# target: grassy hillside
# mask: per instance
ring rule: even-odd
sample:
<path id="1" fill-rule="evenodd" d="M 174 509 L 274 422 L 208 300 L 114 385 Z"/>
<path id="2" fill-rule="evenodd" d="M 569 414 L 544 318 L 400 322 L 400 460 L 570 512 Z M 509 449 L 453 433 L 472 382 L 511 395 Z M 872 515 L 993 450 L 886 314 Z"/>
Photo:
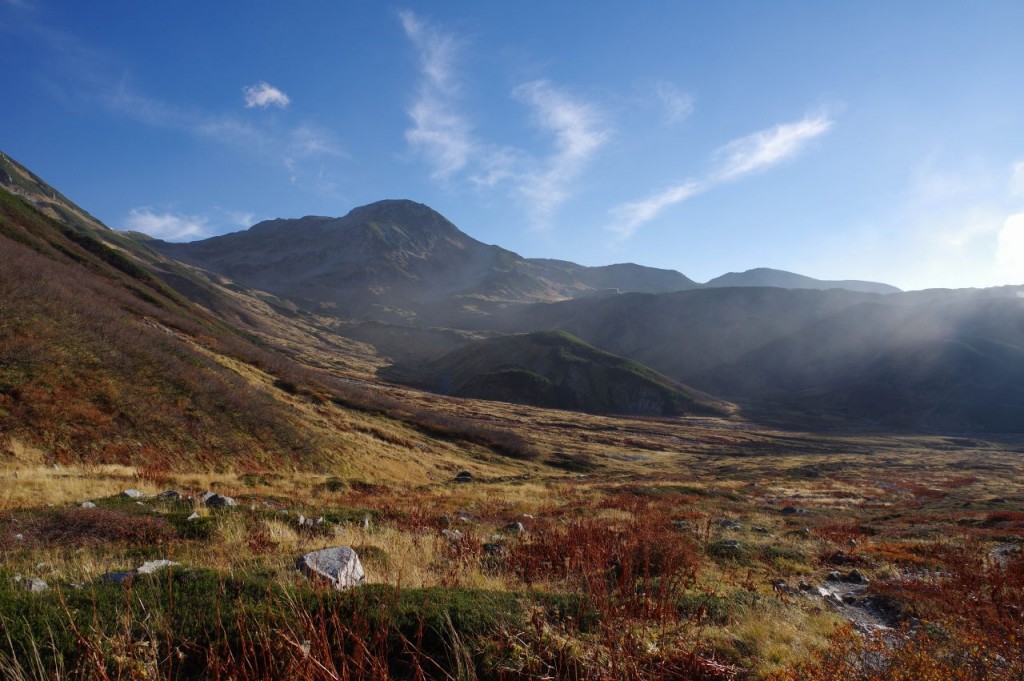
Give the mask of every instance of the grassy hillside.
<path id="1" fill-rule="evenodd" d="M 255 362 L 270 370 L 269 359 L 237 337 L 232 338 L 143 270 L 112 249 L 39 213 L 18 197 L 0 189 L 0 391 L 0 408 L 6 436 L 16 435 L 51 453 L 59 460 L 128 461 L 143 457 L 153 463 L 188 458 L 247 456 L 254 460 L 284 452 L 296 458 L 313 454 L 318 442 L 292 419 L 268 389 L 256 388 L 233 363 Z"/>
<path id="2" fill-rule="evenodd" d="M 649 416 L 673 416 L 685 414 L 724 415 L 731 413 L 731 405 L 677 383 L 640 364 L 597 349 L 566 333 L 552 331 L 485 339 L 457 349 L 435 360 L 424 363 L 395 365 L 382 372 L 382 376 L 446 394 L 597 413 L 613 413 Z"/>
<path id="3" fill-rule="evenodd" d="M 303 468 L 406 481 L 449 477 L 461 467 L 492 473 L 516 471 L 516 459 L 534 455 L 518 436 L 462 418 L 407 404 L 355 379 L 336 376 L 330 351 L 338 346 L 318 339 L 300 348 L 289 345 L 303 341 L 266 310 L 250 310 L 266 337 L 274 340 L 274 347 L 259 344 L 260 334 L 242 333 L 179 295 L 119 251 L 40 212 L 22 198 L 0 189 L 0 448 L 10 466 L 39 461 L 139 464 L 150 469 L 210 469 L 247 470 Z M 256 304 L 258 299 L 242 296 L 230 304 Z M 273 347 L 309 361 L 301 366 Z"/>

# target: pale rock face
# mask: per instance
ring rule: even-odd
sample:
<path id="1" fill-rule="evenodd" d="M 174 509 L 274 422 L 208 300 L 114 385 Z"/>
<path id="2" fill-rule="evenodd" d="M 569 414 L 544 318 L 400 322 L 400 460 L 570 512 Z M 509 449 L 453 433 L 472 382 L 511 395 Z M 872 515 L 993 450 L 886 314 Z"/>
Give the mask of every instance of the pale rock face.
<path id="1" fill-rule="evenodd" d="M 324 580 L 338 590 L 342 590 L 362 585 L 365 581 L 365 573 L 358 556 L 351 547 L 335 547 L 308 553 L 300 557 L 298 561 L 298 569 L 314 580 Z"/>

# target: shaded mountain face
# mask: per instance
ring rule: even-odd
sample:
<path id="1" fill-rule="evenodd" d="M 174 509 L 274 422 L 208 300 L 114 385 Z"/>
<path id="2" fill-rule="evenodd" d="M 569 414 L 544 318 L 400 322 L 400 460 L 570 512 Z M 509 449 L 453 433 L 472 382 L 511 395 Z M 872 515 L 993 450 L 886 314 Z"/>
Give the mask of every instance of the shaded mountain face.
<path id="1" fill-rule="evenodd" d="M 638 363 L 597 349 L 564 332 L 540 332 L 529 334 L 513 335 L 477 341 L 432 361 L 393 365 L 381 371 L 382 377 L 444 394 L 596 413 L 666 416 L 690 415 L 727 416 L 736 411 L 732 405 L 678 383 Z"/>
<path id="2" fill-rule="evenodd" d="M 446 325 L 474 325 L 473 320 L 505 305 L 567 299 L 608 289 L 667 291 L 694 288 L 696 284 L 678 272 L 628 265 L 590 268 L 563 261 L 525 259 L 510 251 L 472 239 L 430 207 L 405 200 L 387 200 L 357 208 L 342 218 L 308 217 L 297 220 L 273 220 L 258 224 L 249 230 L 186 244 L 153 242 L 153 247 L 168 255 L 214 271 L 241 283 L 278 294 L 308 309 L 328 312 L 350 318 Z"/>
<path id="3" fill-rule="evenodd" d="M 767 268 L 756 268 L 741 273 L 731 272 L 708 281 L 704 286 L 711 288 L 732 287 L 774 287 L 790 289 L 816 289 L 820 290 L 841 289 L 860 292 L 885 294 L 899 292 L 898 288 L 882 283 L 853 280 L 820 280 L 794 273 Z"/>

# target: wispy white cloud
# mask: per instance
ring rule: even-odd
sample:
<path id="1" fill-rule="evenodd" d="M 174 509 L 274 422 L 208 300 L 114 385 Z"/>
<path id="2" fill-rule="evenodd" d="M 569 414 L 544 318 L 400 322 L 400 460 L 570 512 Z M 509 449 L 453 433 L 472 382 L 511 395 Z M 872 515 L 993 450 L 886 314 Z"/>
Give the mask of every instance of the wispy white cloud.
<path id="1" fill-rule="evenodd" d="M 667 124 L 678 124 L 688 118 L 694 110 L 694 98 L 690 94 L 683 91 L 669 81 L 658 81 L 655 85 L 655 94 L 663 110 L 663 118 Z"/>
<path id="2" fill-rule="evenodd" d="M 621 239 L 627 239 L 635 233 L 639 227 L 660 215 L 663 211 L 671 206 L 682 202 L 700 193 L 706 189 L 707 185 L 699 181 L 692 180 L 668 188 L 643 200 L 622 204 L 610 210 L 614 220 L 611 228 Z"/>
<path id="3" fill-rule="evenodd" d="M 597 152 L 611 136 L 596 108 L 543 80 L 522 84 L 513 91 L 513 95 L 530 106 L 536 123 L 554 136 L 554 152 L 542 162 L 540 168 L 522 175 L 517 189 L 529 202 L 529 208 L 538 226 L 544 226 L 555 208 L 568 198 L 572 184 Z"/>
<path id="4" fill-rule="evenodd" d="M 226 210 L 221 211 L 232 226 L 247 228 L 255 224 L 255 214 L 251 212 L 246 211 Z"/>
<path id="5" fill-rule="evenodd" d="M 275 106 L 281 108 L 287 108 L 291 100 L 284 92 L 264 81 L 261 81 L 253 85 L 245 86 L 242 90 L 246 108 L 266 108 L 270 106 Z"/>
<path id="6" fill-rule="evenodd" d="M 477 147 L 470 124 L 457 108 L 455 100 L 459 91 L 455 75 L 454 62 L 458 49 L 458 42 L 455 36 L 423 21 L 409 10 L 398 12 L 404 32 L 416 50 L 421 78 L 414 99 L 407 112 L 414 124 L 404 132 L 409 146 L 433 166 L 433 179 L 446 181 L 467 166 Z"/>
<path id="7" fill-rule="evenodd" d="M 607 227 L 621 239 L 629 239 L 644 224 L 656 218 L 671 206 L 685 201 L 720 184 L 733 181 L 752 173 L 764 170 L 798 154 L 809 141 L 827 132 L 833 125 L 832 120 L 825 115 L 804 118 L 794 123 L 783 124 L 736 139 L 719 148 L 712 156 L 718 160 L 718 167 L 702 179 L 690 179 L 661 190 L 642 200 L 624 203 L 609 210 L 613 222 Z"/>
<path id="8" fill-rule="evenodd" d="M 166 212 L 161 213 L 155 211 L 149 206 L 131 209 L 124 223 L 124 229 L 141 232 L 153 237 L 169 241 L 188 241 L 202 238 L 208 235 L 208 217 L 201 215 L 189 215 Z"/>
<path id="9" fill-rule="evenodd" d="M 831 129 L 833 122 L 828 116 L 822 114 L 808 117 L 793 123 L 783 124 L 737 139 L 720 148 L 714 155 L 721 160 L 721 165 L 714 175 L 715 179 L 722 181 L 730 180 L 771 167 L 798 154 L 808 142 L 822 135 Z"/>

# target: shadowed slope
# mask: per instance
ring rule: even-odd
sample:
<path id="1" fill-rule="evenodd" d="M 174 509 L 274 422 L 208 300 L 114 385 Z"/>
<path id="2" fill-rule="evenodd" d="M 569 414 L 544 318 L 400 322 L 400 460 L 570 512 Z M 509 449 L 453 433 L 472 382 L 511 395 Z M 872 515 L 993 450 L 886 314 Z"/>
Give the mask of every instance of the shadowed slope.
<path id="1" fill-rule="evenodd" d="M 614 413 L 650 416 L 672 416 L 688 414 L 725 416 L 735 411 L 731 405 L 677 383 L 639 364 L 596 349 L 563 332 L 540 332 L 531 334 L 506 336 L 475 342 L 425 364 L 396 365 L 381 372 L 384 377 L 446 394 L 528 404 L 595 413 Z"/>

